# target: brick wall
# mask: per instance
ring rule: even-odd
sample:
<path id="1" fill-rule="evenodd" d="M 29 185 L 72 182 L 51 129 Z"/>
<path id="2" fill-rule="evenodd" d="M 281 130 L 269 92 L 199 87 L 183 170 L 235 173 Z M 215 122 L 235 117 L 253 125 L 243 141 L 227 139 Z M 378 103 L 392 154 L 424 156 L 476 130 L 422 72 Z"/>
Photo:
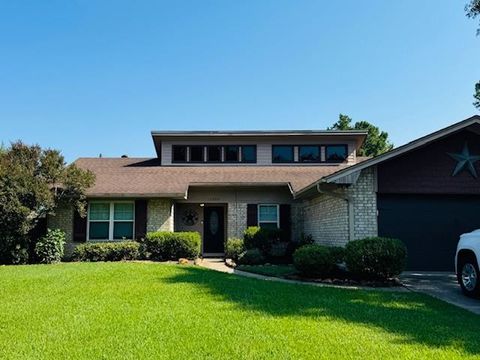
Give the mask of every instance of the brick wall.
<path id="1" fill-rule="evenodd" d="M 320 194 L 316 197 L 303 203 L 303 230 L 306 235 L 311 234 L 315 241 L 321 244 L 342 246 L 346 244 L 351 238 L 356 239 L 372 236 L 377 236 L 376 176 L 375 169 L 370 168 L 362 171 L 356 183 L 345 189 L 339 189 L 333 194 Z M 350 219 L 350 212 L 353 212 L 353 219 Z M 349 201 L 352 208 L 349 210 Z"/>
<path id="2" fill-rule="evenodd" d="M 167 199 L 149 199 L 147 206 L 147 232 L 156 231 L 174 231 L 173 208 L 171 200 Z"/>
<path id="3" fill-rule="evenodd" d="M 361 239 L 367 237 L 378 235 L 377 218 L 377 198 L 375 189 L 376 187 L 376 173 L 374 168 L 368 168 L 363 170 L 356 183 L 351 186 L 347 191 L 351 198 L 353 203 L 354 215 L 354 236 L 353 234 L 354 239 Z"/>
<path id="4" fill-rule="evenodd" d="M 63 205 L 56 208 L 55 215 L 51 215 L 47 217 L 47 227 L 51 229 L 59 229 L 65 232 L 66 238 L 67 243 L 73 241 L 73 219 L 74 217 L 73 206 L 69 205 Z"/>
<path id="5" fill-rule="evenodd" d="M 303 227 L 305 235 L 311 235 L 317 244 L 332 245 L 338 246 L 343 245 L 348 241 L 349 237 L 348 205 L 346 200 L 328 195 L 322 194 L 317 197 L 304 203 L 303 216 Z"/>
<path id="6" fill-rule="evenodd" d="M 229 202 L 227 210 L 227 238 L 243 238 L 243 234 L 247 226 L 247 203 Z"/>

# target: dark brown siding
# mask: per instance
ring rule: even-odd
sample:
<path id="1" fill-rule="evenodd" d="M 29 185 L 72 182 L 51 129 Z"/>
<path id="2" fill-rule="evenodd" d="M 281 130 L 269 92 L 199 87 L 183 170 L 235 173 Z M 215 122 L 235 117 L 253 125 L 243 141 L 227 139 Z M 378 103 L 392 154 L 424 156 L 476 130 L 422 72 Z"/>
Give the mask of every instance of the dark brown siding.
<path id="1" fill-rule="evenodd" d="M 138 241 L 139 240 L 145 237 L 147 229 L 147 200 L 141 199 L 135 201 L 135 237 Z"/>
<path id="2" fill-rule="evenodd" d="M 466 142 L 471 154 L 480 156 L 480 137 L 475 126 L 472 131 L 464 130 L 427 146 L 382 164 L 378 166 L 378 193 L 387 194 L 480 194 L 480 160 L 474 164 L 479 178 L 474 178 L 467 169 L 453 177 L 452 173 L 457 164 L 456 160 L 452 159 L 447 153 L 461 153 Z"/>

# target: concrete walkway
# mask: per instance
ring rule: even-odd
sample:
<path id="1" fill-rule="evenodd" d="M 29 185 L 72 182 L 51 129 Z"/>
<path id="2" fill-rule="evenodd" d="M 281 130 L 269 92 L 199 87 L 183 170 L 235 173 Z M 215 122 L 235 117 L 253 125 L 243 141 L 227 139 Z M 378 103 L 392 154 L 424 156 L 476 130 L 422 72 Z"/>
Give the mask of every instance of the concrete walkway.
<path id="1" fill-rule="evenodd" d="M 466 297 L 462 292 L 454 273 L 446 272 L 404 272 L 400 277 L 400 279 L 407 288 L 413 291 L 424 293 L 444 301 L 462 308 L 477 314 L 480 314 L 480 300 Z"/>

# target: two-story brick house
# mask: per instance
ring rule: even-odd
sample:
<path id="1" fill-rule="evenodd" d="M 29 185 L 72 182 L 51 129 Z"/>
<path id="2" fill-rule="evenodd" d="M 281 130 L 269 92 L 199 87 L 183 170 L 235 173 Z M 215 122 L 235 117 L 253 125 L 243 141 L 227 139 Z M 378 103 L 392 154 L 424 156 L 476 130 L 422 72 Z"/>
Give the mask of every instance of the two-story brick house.
<path id="1" fill-rule="evenodd" d="M 128 158 L 80 158 L 75 162 L 79 167 L 92 170 L 96 176 L 96 183 L 88 192 L 88 217 L 83 219 L 66 209 L 58 211 L 57 218 L 50 218 L 50 226 L 58 226 L 64 229 L 70 242 L 113 240 L 125 238 L 139 238 L 149 231 L 163 230 L 176 231 L 197 231 L 202 234 L 204 255 L 217 255 L 223 253 L 224 240 L 228 237 L 241 237 L 246 227 L 254 225 L 280 227 L 293 236 L 299 236 L 303 230 L 301 215 L 301 200 L 295 199 L 295 193 L 320 178 L 358 162 L 356 152 L 366 137 L 365 131 L 239 131 L 217 132 L 202 131 L 184 132 L 155 132 L 151 133 L 158 157 L 150 159 Z"/>
<path id="2" fill-rule="evenodd" d="M 280 227 L 294 239 L 302 233 L 311 234 L 316 242 L 332 245 L 344 245 L 350 240 L 379 235 L 401 238 L 409 250 L 409 269 L 447 270 L 452 268 L 456 242 L 460 233 L 480 227 L 480 188 L 475 170 L 478 164 L 475 155 L 480 155 L 480 116 L 475 116 L 371 159 L 357 157 L 357 151 L 367 136 L 365 131 L 210 131 L 152 132 L 157 158 L 79 158 L 75 164 L 96 173 L 96 183 L 88 192 L 88 217 L 80 218 L 69 208 L 58 209 L 57 214 L 48 219 L 49 226 L 64 229 L 70 246 L 80 242 L 141 238 L 147 231 L 199 231 L 202 236 L 202 251 L 205 256 L 222 254 L 224 241 L 227 237 L 241 237 L 246 226 Z"/>

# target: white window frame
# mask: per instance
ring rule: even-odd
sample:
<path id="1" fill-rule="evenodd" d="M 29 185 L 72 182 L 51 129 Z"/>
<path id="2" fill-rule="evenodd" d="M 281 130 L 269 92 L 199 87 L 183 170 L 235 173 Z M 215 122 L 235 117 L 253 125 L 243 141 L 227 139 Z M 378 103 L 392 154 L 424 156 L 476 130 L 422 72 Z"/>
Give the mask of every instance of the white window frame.
<path id="1" fill-rule="evenodd" d="M 87 217 L 87 241 L 97 242 L 108 241 L 121 241 L 124 239 L 114 239 L 114 222 L 125 222 L 132 223 L 133 229 L 133 237 L 135 237 L 135 201 L 122 200 L 122 201 L 97 200 L 88 202 Z M 109 235 L 108 239 L 90 239 L 90 222 L 109 222 Z M 96 203 L 105 204 L 109 204 L 109 220 L 90 220 L 90 205 Z M 120 204 L 123 203 L 133 204 L 133 220 L 114 220 L 114 208 L 115 204 Z M 132 238 L 128 240 L 133 240 Z"/>
<path id="2" fill-rule="evenodd" d="M 276 225 L 279 230 L 280 226 L 280 205 L 278 204 L 258 204 L 257 207 L 257 223 L 259 227 L 261 227 L 260 223 L 269 223 L 276 224 Z M 277 220 L 275 221 L 260 221 L 260 207 L 263 206 L 275 206 L 277 210 Z"/>

